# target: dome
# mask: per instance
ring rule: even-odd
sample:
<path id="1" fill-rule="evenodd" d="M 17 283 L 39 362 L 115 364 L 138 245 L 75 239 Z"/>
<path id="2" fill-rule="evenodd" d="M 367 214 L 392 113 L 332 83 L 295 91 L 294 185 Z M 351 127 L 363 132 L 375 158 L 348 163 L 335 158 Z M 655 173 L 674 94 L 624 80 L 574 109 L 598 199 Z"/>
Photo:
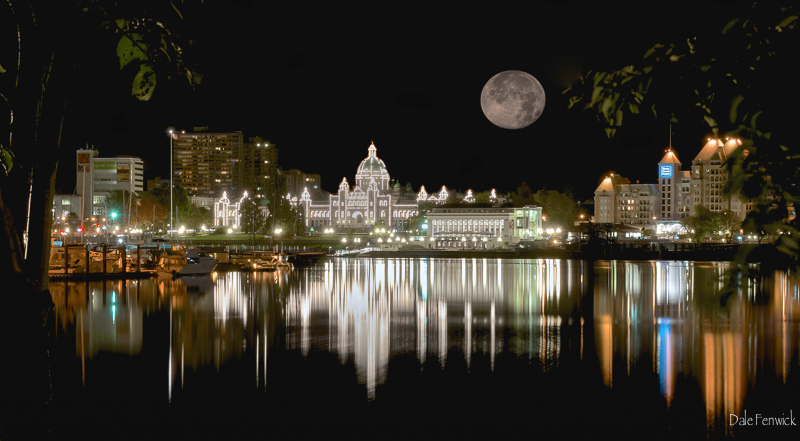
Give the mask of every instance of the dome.
<path id="1" fill-rule="evenodd" d="M 372 177 L 378 182 L 389 179 L 389 175 L 384 162 L 376 156 L 376 148 L 374 144 L 370 144 L 368 157 L 362 160 L 357 170 L 356 176 L 357 184 L 362 182 L 367 183 Z"/>

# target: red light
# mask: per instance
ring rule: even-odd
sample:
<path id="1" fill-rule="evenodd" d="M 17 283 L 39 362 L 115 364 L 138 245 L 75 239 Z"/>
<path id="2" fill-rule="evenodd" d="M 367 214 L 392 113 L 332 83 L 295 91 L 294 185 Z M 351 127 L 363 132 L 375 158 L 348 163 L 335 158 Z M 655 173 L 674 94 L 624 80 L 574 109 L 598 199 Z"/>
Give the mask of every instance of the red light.
<path id="1" fill-rule="evenodd" d="M 64 231 L 62 231 L 59 233 L 63 236 L 67 235 L 66 234 Z"/>
<path id="2" fill-rule="evenodd" d="M 83 231 L 83 227 L 78 227 L 78 232 L 82 232 Z"/>

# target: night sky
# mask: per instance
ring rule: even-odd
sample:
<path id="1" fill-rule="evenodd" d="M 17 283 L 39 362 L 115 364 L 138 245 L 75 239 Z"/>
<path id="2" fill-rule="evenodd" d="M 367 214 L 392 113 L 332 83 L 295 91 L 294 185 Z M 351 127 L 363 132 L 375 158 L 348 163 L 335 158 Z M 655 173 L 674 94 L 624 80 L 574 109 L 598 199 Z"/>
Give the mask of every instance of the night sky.
<path id="1" fill-rule="evenodd" d="M 138 102 L 130 97 L 130 78 L 121 74 L 111 45 L 108 54 L 99 54 L 81 87 L 86 91 L 70 103 L 58 178 L 58 191 L 70 193 L 74 190 L 74 150 L 91 144 L 105 157 L 129 153 L 145 160 L 145 179 L 169 175 L 167 126 L 189 131 L 195 126 L 208 126 L 211 131 L 243 131 L 246 136 L 260 136 L 278 145 L 280 167 L 321 174 L 323 189 L 334 191 L 344 176 L 350 183 L 372 140 L 392 177 L 435 192 L 438 188 L 512 191 L 524 180 L 534 189 L 572 190 L 579 198 L 591 198 L 602 176 L 612 169 L 633 181 L 656 182 L 656 166 L 668 144 L 670 128 L 667 114 L 624 127 L 615 139 L 608 140 L 592 114 L 569 110 L 562 90 L 588 71 L 614 68 L 638 61 L 651 45 L 705 32 L 717 32 L 741 4 L 737 2 L 649 3 L 639 10 L 597 2 L 532 2 L 522 9 L 494 6 L 442 11 L 434 8 L 396 7 L 357 8 L 304 6 L 297 11 L 249 1 L 209 2 L 200 13 L 186 13 L 197 42 L 193 53 L 205 79 L 194 93 L 181 81 L 160 81 L 151 102 Z M 548 100 L 543 114 L 532 126 L 518 130 L 502 129 L 487 121 L 480 108 L 480 92 L 494 74 L 511 69 L 529 72 L 543 84 Z M 699 121 L 673 125 L 672 144 L 687 167 L 710 132 Z"/>

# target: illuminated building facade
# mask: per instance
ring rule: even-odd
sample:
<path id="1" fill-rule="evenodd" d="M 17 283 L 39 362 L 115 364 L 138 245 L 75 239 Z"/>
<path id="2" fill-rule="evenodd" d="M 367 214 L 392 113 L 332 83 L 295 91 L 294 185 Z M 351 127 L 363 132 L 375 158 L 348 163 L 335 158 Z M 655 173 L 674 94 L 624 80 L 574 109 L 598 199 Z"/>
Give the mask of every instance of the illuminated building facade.
<path id="1" fill-rule="evenodd" d="M 426 248 L 461 249 L 491 249 L 504 247 L 510 244 L 516 244 L 523 240 L 533 240 L 542 238 L 542 208 L 537 206 L 511 207 L 451 207 L 433 208 L 427 215 L 428 224 Z"/>
<path id="2" fill-rule="evenodd" d="M 447 192 L 445 188 L 436 196 L 428 196 L 423 186 L 417 194 L 392 183 L 384 161 L 377 157 L 374 143 L 368 147 L 368 155 L 358 166 L 355 178 L 355 186 L 351 187 L 345 177 L 341 182 L 337 193 L 329 195 L 327 201 L 314 201 L 306 186 L 298 199 L 292 200 L 293 205 L 299 203 L 304 213 L 305 229 L 317 231 L 321 228 L 328 227 L 343 229 L 366 229 L 381 222 L 390 228 L 401 230 L 408 224 L 408 219 L 419 213 L 418 204 L 423 201 L 442 203 L 447 200 Z"/>
<path id="3" fill-rule="evenodd" d="M 727 184 L 730 175 L 724 164 L 736 148 L 741 145 L 741 141 L 737 139 L 728 139 L 724 141 L 717 139 L 710 139 L 692 162 L 691 173 L 691 215 L 695 214 L 696 207 L 703 205 L 713 212 L 720 212 L 724 210 L 730 210 L 741 222 L 749 208 L 741 199 L 735 196 L 727 196 L 723 194 L 724 188 Z"/>
<path id="4" fill-rule="evenodd" d="M 613 173 L 605 177 L 595 192 L 595 223 L 612 223 L 654 228 L 660 233 L 674 233 L 681 229 L 681 220 L 690 215 L 694 215 L 698 206 L 703 205 L 715 212 L 730 210 L 739 220 L 743 220 L 749 206 L 734 196 L 725 196 L 723 192 L 728 180 L 728 172 L 724 164 L 734 150 L 742 143 L 738 140 L 732 139 L 724 141 L 717 139 L 710 139 L 693 160 L 691 170 L 682 170 L 682 165 L 672 147 L 668 148 L 664 156 L 658 164 L 657 184 L 631 184 L 629 180 Z"/>
<path id="5" fill-rule="evenodd" d="M 215 202 L 213 207 L 214 219 L 214 223 L 215 227 L 227 227 L 236 228 L 241 226 L 242 216 L 242 205 L 249 197 L 245 190 L 242 197 L 236 200 L 232 201 L 227 197 L 227 192 L 223 192 L 222 197 Z M 267 216 L 269 212 L 267 207 L 263 205 L 259 205 L 259 209 L 263 216 Z"/>

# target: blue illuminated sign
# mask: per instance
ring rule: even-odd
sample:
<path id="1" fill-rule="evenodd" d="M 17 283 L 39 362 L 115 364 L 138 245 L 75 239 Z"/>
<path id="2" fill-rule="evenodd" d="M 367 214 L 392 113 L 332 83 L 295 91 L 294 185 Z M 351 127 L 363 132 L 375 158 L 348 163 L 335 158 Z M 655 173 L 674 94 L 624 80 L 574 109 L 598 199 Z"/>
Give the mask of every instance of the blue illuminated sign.
<path id="1" fill-rule="evenodd" d="M 671 178 L 673 169 L 671 165 L 661 165 L 660 168 L 660 177 L 665 178 Z"/>

